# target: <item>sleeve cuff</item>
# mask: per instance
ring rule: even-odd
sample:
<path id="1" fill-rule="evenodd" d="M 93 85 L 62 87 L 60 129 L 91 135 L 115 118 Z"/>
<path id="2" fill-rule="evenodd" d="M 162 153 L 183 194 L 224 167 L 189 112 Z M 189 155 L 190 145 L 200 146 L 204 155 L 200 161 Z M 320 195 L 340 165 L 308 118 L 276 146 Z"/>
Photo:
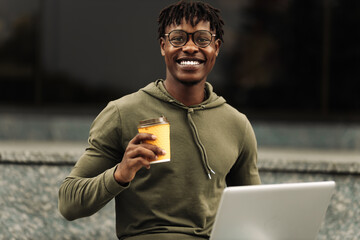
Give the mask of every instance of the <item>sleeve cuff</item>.
<path id="1" fill-rule="evenodd" d="M 116 169 L 117 165 L 105 171 L 104 175 L 104 179 L 105 187 L 109 193 L 115 196 L 117 195 L 124 190 L 128 188 L 129 188 L 130 184 L 129 182 L 126 186 L 121 185 L 115 180 L 114 176 L 114 172 Z"/>

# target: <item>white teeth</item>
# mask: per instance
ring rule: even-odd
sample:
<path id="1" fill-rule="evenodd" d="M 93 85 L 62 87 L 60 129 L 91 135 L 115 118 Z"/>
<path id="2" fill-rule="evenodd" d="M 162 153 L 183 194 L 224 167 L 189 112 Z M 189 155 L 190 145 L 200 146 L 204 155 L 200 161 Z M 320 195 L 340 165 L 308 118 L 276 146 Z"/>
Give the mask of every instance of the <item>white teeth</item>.
<path id="1" fill-rule="evenodd" d="M 183 65 L 198 65 L 201 63 L 198 61 L 181 61 L 180 64 Z"/>

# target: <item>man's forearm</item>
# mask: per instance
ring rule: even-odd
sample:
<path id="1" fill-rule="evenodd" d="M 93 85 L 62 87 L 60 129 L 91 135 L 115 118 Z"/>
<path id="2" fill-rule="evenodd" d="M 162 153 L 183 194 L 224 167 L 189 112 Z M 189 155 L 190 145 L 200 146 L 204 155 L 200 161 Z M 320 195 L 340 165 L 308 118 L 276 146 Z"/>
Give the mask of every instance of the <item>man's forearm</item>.
<path id="1" fill-rule="evenodd" d="M 74 220 L 83 217 L 89 216 L 95 213 L 104 206 L 120 192 L 124 189 L 124 188 L 117 184 L 113 177 L 113 169 L 109 169 L 93 178 L 67 177 L 62 184 L 59 190 L 59 212 L 68 220 Z"/>

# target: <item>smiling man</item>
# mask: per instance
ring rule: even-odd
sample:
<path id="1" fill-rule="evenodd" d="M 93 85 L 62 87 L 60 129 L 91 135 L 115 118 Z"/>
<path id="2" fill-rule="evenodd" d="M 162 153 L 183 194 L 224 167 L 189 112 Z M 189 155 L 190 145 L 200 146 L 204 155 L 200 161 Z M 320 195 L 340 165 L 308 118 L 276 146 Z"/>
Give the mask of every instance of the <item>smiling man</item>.
<path id="1" fill-rule="evenodd" d="M 254 132 L 246 116 L 227 104 L 225 100 L 214 92 L 212 87 L 206 80 L 214 65 L 223 39 L 223 23 L 218 10 L 203 2 L 193 2 L 181 1 L 162 10 L 159 16 L 159 35 L 160 49 L 166 64 L 166 80 L 159 79 L 136 92 L 111 102 L 96 118 L 91 127 L 88 147 L 60 188 L 59 193 L 59 209 L 65 218 L 71 220 L 92 215 L 114 198 L 116 206 L 116 232 L 119 239 L 159 240 L 168 239 L 208 239 L 210 234 L 222 192 L 226 186 L 260 184 L 260 179 L 257 167 L 257 150 Z M 146 142 L 156 139 L 154 135 L 137 132 L 137 126 L 140 120 L 156 118 L 164 115 L 170 123 L 171 161 L 150 165 L 152 161 L 165 154 L 164 150 Z"/>
<path id="2" fill-rule="evenodd" d="M 210 22 L 199 18 L 191 20 L 184 17 L 165 27 L 165 33 L 159 32 L 160 36 L 160 40 L 161 52 L 165 59 L 166 66 L 166 79 L 164 82 L 165 87 L 170 94 L 185 105 L 189 106 L 201 103 L 204 99 L 204 92 L 206 79 L 213 67 L 220 49 L 221 41 L 216 35 L 213 29 L 211 32 Z M 160 19 L 165 17 L 166 11 L 160 17 Z M 163 27 L 159 29 L 163 32 Z"/>

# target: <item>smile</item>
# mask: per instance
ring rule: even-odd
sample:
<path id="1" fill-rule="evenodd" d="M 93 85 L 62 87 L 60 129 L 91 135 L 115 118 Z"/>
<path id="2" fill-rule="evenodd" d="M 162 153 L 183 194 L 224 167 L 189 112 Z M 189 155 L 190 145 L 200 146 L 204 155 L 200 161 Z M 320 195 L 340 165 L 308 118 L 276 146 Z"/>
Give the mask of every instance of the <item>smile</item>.
<path id="1" fill-rule="evenodd" d="M 180 61 L 179 64 L 182 65 L 197 65 L 202 64 L 198 61 Z"/>

